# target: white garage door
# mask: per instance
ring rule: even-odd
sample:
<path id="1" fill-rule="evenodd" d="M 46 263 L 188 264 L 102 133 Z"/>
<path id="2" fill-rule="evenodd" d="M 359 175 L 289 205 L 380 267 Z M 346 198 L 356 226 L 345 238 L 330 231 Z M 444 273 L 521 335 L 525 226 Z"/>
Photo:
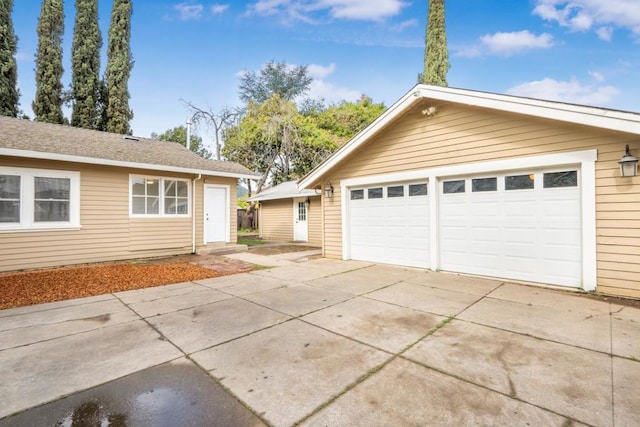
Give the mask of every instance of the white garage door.
<path id="1" fill-rule="evenodd" d="M 456 179 L 444 179 L 439 183 L 440 199 L 440 224 L 441 270 L 576 287 L 581 286 L 581 207 L 579 181 L 579 170 L 575 169 L 548 171 L 531 171 L 506 174 L 498 174 Z"/>
<path id="2" fill-rule="evenodd" d="M 429 267 L 429 203 L 426 182 L 400 184 L 388 184 L 363 188 L 350 188 L 349 193 L 349 239 L 350 259 L 426 268 Z"/>

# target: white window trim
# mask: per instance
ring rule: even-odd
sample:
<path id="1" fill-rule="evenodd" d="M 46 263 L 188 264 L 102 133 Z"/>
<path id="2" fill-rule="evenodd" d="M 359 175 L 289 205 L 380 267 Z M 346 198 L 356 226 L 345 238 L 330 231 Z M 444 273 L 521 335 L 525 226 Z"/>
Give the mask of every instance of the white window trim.
<path id="1" fill-rule="evenodd" d="M 439 207 L 439 182 L 444 179 L 489 173 L 501 173 L 531 169 L 559 169 L 565 166 L 579 167 L 579 183 L 581 194 L 582 242 L 582 289 L 586 291 L 595 291 L 597 282 L 596 253 L 596 231 L 595 163 L 597 159 L 597 149 L 587 150 L 483 162 L 478 163 L 455 165 L 403 172 L 374 175 L 341 180 L 342 245 L 342 255 L 344 260 L 351 260 L 349 235 L 350 220 L 349 215 L 350 189 L 369 185 L 424 180 L 428 180 L 430 233 L 430 250 L 431 270 L 438 271 L 440 264 L 440 252 L 438 231 L 440 227 L 438 211 Z"/>
<path id="2" fill-rule="evenodd" d="M 0 175 L 9 175 L 20 176 L 20 223 L 0 223 L 0 232 L 44 231 L 78 229 L 80 228 L 80 172 L 13 167 L 0 167 Z M 37 222 L 34 219 L 35 197 L 34 192 L 34 183 L 35 177 L 70 179 L 69 221 L 43 222 L 45 221 Z"/>
<path id="3" fill-rule="evenodd" d="M 129 174 L 129 218 L 191 218 L 192 214 L 192 201 L 191 180 L 188 179 L 148 175 L 134 174 Z M 134 178 L 151 179 L 155 179 L 159 180 L 159 214 L 133 214 L 133 205 L 132 182 Z M 187 183 L 187 191 L 188 199 L 187 204 L 188 214 L 164 214 L 165 195 L 164 191 L 165 181 L 179 181 Z"/>

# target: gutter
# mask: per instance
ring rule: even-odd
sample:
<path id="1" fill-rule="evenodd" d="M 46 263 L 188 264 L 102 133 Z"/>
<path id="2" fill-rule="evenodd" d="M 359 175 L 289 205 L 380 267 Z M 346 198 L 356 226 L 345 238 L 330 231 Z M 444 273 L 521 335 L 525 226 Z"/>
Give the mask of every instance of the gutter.
<path id="1" fill-rule="evenodd" d="M 196 252 L 196 182 L 202 178 L 202 174 L 198 174 L 197 178 L 192 179 L 192 252 L 190 253 L 195 254 Z"/>

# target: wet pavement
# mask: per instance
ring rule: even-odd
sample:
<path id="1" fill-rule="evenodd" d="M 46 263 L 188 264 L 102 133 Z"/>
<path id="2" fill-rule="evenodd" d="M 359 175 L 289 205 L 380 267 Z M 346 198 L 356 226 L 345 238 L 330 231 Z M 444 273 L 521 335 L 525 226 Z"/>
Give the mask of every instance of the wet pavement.
<path id="1" fill-rule="evenodd" d="M 0 420 L 0 425 L 8 427 L 40 426 L 81 427 L 121 427 L 144 426 L 154 427 L 251 426 L 261 426 L 265 425 L 260 419 L 227 392 L 200 368 L 186 359 L 178 360 L 143 370 L 105 384 L 41 406 L 4 420 Z"/>
<path id="2" fill-rule="evenodd" d="M 220 425 L 224 426 L 449 425 L 640 426 L 640 309 L 589 299 L 571 293 L 492 280 L 360 262 L 317 259 L 315 251 L 266 255 L 247 252 L 228 255 L 230 259 L 273 267 L 199 281 L 0 311 L 0 426 L 107 426 Z"/>

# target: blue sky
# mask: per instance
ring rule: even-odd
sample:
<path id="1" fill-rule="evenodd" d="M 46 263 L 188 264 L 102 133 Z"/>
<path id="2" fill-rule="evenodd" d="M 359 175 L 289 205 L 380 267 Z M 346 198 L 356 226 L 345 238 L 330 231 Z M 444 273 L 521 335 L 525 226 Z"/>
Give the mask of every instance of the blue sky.
<path id="1" fill-rule="evenodd" d="M 133 0 L 132 38 L 131 45 L 135 63 L 129 83 L 134 118 L 131 124 L 135 135 L 146 136 L 183 124 L 190 113 L 179 100 L 184 99 L 204 108 L 217 110 L 225 106 L 238 106 L 238 75 L 244 70 L 258 70 L 269 60 L 284 61 L 293 65 L 307 65 L 314 80 L 309 96 L 331 102 L 357 100 L 363 93 L 390 106 L 413 86 L 423 66 L 424 38 L 428 0 L 255 0 L 251 1 L 159 0 Z M 446 19 L 451 68 L 447 77 L 451 87 L 527 96 L 640 112 L 640 0 L 446 0 Z M 19 37 L 17 58 L 22 109 L 30 116 L 35 87 L 33 67 L 37 43 L 36 28 L 41 2 L 34 0 L 15 0 L 13 15 L 15 33 Z M 71 73 L 71 42 L 73 34 L 74 0 L 65 0 L 64 83 L 68 87 Z M 99 0 L 100 25 L 103 32 L 103 53 L 106 49 L 112 1 Z"/>

